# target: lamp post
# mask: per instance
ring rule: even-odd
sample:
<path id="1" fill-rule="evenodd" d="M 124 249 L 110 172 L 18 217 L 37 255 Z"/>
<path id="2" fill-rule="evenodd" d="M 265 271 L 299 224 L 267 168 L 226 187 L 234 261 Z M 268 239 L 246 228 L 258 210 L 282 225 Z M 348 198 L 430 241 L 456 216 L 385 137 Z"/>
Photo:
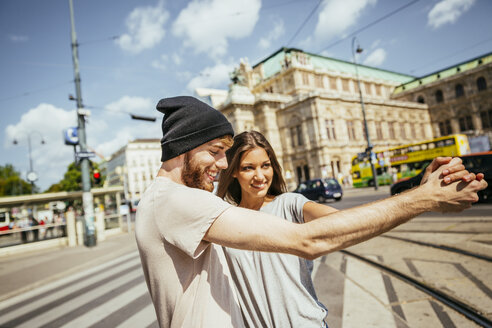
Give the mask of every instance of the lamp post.
<path id="1" fill-rule="evenodd" d="M 373 161 L 376 159 L 375 158 L 373 151 L 372 152 L 373 147 L 371 143 L 367 124 L 365 111 L 363 98 L 358 70 L 358 66 L 355 54 L 358 53 L 362 53 L 363 50 L 357 42 L 357 47 L 355 50 L 355 45 L 356 41 L 358 41 L 356 37 L 353 37 L 352 42 L 352 52 L 354 64 L 356 72 L 357 81 L 359 94 L 360 96 L 360 101 L 362 110 L 364 125 L 365 135 L 367 143 L 366 154 L 369 154 L 369 159 L 371 167 L 372 172 L 374 189 L 378 191 L 378 187 L 376 171 Z"/>
<path id="2" fill-rule="evenodd" d="M 45 144 L 44 138 L 43 137 L 40 132 L 36 131 L 34 131 L 27 134 L 28 147 L 29 161 L 29 171 L 26 176 L 27 180 L 31 183 L 31 194 L 35 193 L 34 192 L 34 183 L 38 178 L 37 174 L 34 170 L 33 167 L 32 154 L 31 139 L 31 135 L 35 133 L 39 134 L 41 138 L 41 144 Z M 14 146 L 18 144 L 18 140 L 14 138 L 13 142 Z"/>

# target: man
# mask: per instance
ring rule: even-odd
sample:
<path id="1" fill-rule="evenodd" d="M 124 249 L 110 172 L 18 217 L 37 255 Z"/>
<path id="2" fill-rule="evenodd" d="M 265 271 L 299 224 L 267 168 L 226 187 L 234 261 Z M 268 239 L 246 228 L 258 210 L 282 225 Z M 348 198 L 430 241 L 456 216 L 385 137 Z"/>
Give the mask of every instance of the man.
<path id="1" fill-rule="evenodd" d="M 146 281 L 155 307 L 160 327 L 243 327 L 240 310 L 222 249 L 219 245 L 241 249 L 287 253 L 311 259 L 358 243 L 387 231 L 426 211 L 460 211 L 471 206 L 478 198 L 476 192 L 486 187 L 486 182 L 465 170 L 459 159 L 440 159 L 429 165 L 421 187 L 391 198 L 339 212 L 304 224 L 295 224 L 268 214 L 232 206 L 212 194 L 214 179 L 221 170 L 227 168 L 225 152 L 232 144 L 233 128 L 220 112 L 191 97 L 163 98 L 157 105 L 157 109 L 163 113 L 162 164 L 156 178 L 143 195 L 137 212 L 136 237 Z"/>

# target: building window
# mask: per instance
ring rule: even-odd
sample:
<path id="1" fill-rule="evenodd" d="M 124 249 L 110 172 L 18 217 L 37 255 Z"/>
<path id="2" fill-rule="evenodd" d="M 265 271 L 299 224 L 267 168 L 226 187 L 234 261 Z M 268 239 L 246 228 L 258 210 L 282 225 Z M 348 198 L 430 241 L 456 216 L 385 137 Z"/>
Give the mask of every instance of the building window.
<path id="1" fill-rule="evenodd" d="M 405 125 L 404 123 L 400 123 L 400 135 L 402 139 L 406 139 L 407 138 L 405 129 Z"/>
<path id="2" fill-rule="evenodd" d="M 424 139 L 425 138 L 427 137 L 425 128 L 424 124 L 422 124 L 420 125 L 421 129 L 421 135 Z"/>
<path id="3" fill-rule="evenodd" d="M 317 88 L 321 88 L 325 87 L 323 85 L 323 76 L 321 75 L 315 75 L 315 84 Z"/>
<path id="4" fill-rule="evenodd" d="M 474 129 L 471 116 L 469 115 L 459 118 L 459 122 L 460 130 L 461 132 Z"/>
<path id="5" fill-rule="evenodd" d="M 416 127 L 415 123 L 412 123 L 411 126 L 411 134 L 413 139 L 415 140 L 416 138 Z"/>
<path id="6" fill-rule="evenodd" d="M 302 130 L 301 125 L 297 125 L 299 126 L 296 126 L 297 138 L 298 145 L 303 145 L 303 141 Z"/>
<path id="7" fill-rule="evenodd" d="M 291 140 L 291 146 L 294 147 L 296 146 L 295 142 L 296 136 L 296 129 L 297 128 L 294 127 L 290 128 Z"/>
<path id="8" fill-rule="evenodd" d="M 304 175 L 306 180 L 310 180 L 310 174 L 308 165 L 304 165 L 303 170 L 304 168 Z"/>
<path id="9" fill-rule="evenodd" d="M 327 134 L 328 140 L 336 140 L 335 125 L 334 120 L 325 120 Z"/>
<path id="10" fill-rule="evenodd" d="M 383 139 L 382 130 L 382 123 L 379 121 L 377 121 L 376 124 L 376 136 L 377 140 L 381 140 Z"/>
<path id="11" fill-rule="evenodd" d="M 441 90 L 437 90 L 435 93 L 435 98 L 437 103 L 439 103 L 443 102 L 443 94 Z"/>
<path id="12" fill-rule="evenodd" d="M 347 129 L 349 140 L 356 140 L 355 132 L 354 123 L 353 121 L 348 121 L 346 122 L 347 126 Z"/>
<path id="13" fill-rule="evenodd" d="M 456 98 L 459 98 L 464 96 L 464 89 L 462 84 L 457 84 L 455 87 L 455 94 Z"/>
<path id="14" fill-rule="evenodd" d="M 350 91 L 349 86 L 349 80 L 347 79 L 341 79 L 342 83 L 342 90 L 345 91 L 349 92 Z"/>
<path id="15" fill-rule="evenodd" d="M 339 89 L 337 87 L 336 78 L 332 77 L 330 79 L 329 77 L 330 89 L 335 90 Z"/>
<path id="16" fill-rule="evenodd" d="M 482 111 L 480 114 L 481 119 L 482 123 L 482 127 L 483 129 L 487 129 L 492 128 L 492 109 L 491 109 L 487 111 Z"/>
<path id="17" fill-rule="evenodd" d="M 294 147 L 303 145 L 302 129 L 301 126 L 302 125 L 298 125 L 290 128 L 291 139 L 291 143 L 292 147 Z"/>
<path id="18" fill-rule="evenodd" d="M 371 85 L 369 83 L 365 82 L 364 83 L 365 92 L 367 95 L 371 95 L 372 94 L 371 89 Z"/>
<path id="19" fill-rule="evenodd" d="M 296 169 L 298 181 L 299 185 L 302 181 L 302 168 L 298 166 L 297 168 L 296 166 Z"/>
<path id="20" fill-rule="evenodd" d="M 395 125 L 394 127 L 395 123 L 393 122 L 389 122 L 388 125 L 389 129 L 389 133 L 390 139 L 395 139 Z"/>
<path id="21" fill-rule="evenodd" d="M 382 95 L 381 90 L 381 85 L 375 85 L 375 91 L 377 96 L 381 96 Z"/>
<path id="22" fill-rule="evenodd" d="M 439 128 L 441 136 L 443 136 L 448 135 L 452 133 L 451 124 L 450 120 L 445 120 L 447 121 L 441 122 L 439 124 Z"/>
<path id="23" fill-rule="evenodd" d="M 302 83 L 305 85 L 309 85 L 309 77 L 307 73 L 303 72 L 302 75 Z"/>
<path id="24" fill-rule="evenodd" d="M 486 81 L 484 77 L 479 77 L 477 80 L 477 85 L 478 91 L 482 91 L 487 89 L 487 85 Z"/>
<path id="25" fill-rule="evenodd" d="M 354 81 L 354 89 L 356 93 L 359 93 L 359 83 Z"/>
<path id="26" fill-rule="evenodd" d="M 418 103 L 425 104 L 425 100 L 423 96 L 419 96 L 417 100 Z"/>

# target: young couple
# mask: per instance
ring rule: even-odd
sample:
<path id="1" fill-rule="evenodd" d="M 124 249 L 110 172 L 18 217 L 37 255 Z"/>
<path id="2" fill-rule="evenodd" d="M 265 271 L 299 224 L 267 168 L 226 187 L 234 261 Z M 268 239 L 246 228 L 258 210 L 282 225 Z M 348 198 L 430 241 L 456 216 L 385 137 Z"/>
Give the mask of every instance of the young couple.
<path id="1" fill-rule="evenodd" d="M 465 170 L 459 159 L 442 158 L 434 160 L 427 170 L 420 187 L 397 196 L 373 203 L 342 211 L 308 201 L 303 196 L 287 193 L 279 165 L 272 148 L 261 134 L 254 132 L 242 133 L 233 140 L 232 126 L 220 112 L 191 97 L 162 98 L 156 108 L 163 113 L 162 165 L 156 178 L 141 199 L 137 213 L 136 237 L 146 280 L 161 327 L 323 327 L 326 310 L 317 300 L 310 277 L 311 259 L 364 241 L 387 231 L 426 211 L 462 211 L 478 199 L 476 193 L 487 186 L 481 174 L 476 177 Z M 220 171 L 218 197 L 212 194 L 214 179 Z"/>

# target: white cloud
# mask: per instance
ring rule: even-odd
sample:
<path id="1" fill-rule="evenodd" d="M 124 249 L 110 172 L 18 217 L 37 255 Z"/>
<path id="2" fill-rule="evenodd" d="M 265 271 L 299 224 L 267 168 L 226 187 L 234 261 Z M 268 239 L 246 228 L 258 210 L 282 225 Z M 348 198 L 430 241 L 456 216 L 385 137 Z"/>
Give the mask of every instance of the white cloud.
<path id="1" fill-rule="evenodd" d="M 126 25 L 128 29 L 128 33 L 122 35 L 116 42 L 123 50 L 133 53 L 138 53 L 146 49 L 152 48 L 160 42 L 165 35 L 164 25 L 169 17 L 169 13 L 164 8 L 162 2 L 159 2 L 156 7 L 138 7 L 134 9 L 126 19 Z"/>
<path id="2" fill-rule="evenodd" d="M 448 23 L 452 24 L 465 12 L 469 10 L 473 4 L 474 4 L 475 0 L 442 0 L 435 5 L 430 11 L 428 15 L 428 23 L 431 27 L 436 29 L 445 24 Z"/>
<path id="3" fill-rule="evenodd" d="M 151 99 L 147 98 L 127 96 L 123 96 L 122 98 L 105 106 L 108 110 L 122 112 L 127 113 L 125 112 L 130 112 L 136 114 L 140 114 L 153 112 L 155 105 Z"/>
<path id="4" fill-rule="evenodd" d="M 166 70 L 167 67 L 168 57 L 167 55 L 163 54 L 159 59 L 152 61 L 151 66 L 158 69 L 162 70 Z"/>
<path id="5" fill-rule="evenodd" d="M 219 63 L 214 66 L 205 68 L 201 71 L 199 76 L 194 77 L 187 85 L 187 89 L 192 92 L 197 88 L 220 88 L 218 87 L 226 88 L 230 80 L 229 74 L 233 71 L 235 65 Z"/>
<path id="6" fill-rule="evenodd" d="M 23 114 L 17 124 L 8 125 L 5 132 L 5 148 L 17 147 L 25 149 L 25 160 L 19 163 L 13 163 L 17 170 L 21 172 L 24 178 L 29 168 L 27 138 L 31 136 L 33 167 L 38 174 L 39 180 L 35 183 L 43 190 L 47 189 L 51 184 L 56 183 L 62 179 L 67 167 L 74 159 L 73 147 L 64 144 L 63 131 L 69 127 L 77 126 L 77 116 L 74 110 L 65 110 L 50 104 L 43 103 Z M 162 134 L 160 122 L 162 115 L 154 108 L 158 100 L 153 101 L 148 98 L 125 96 L 105 106 L 106 110 L 92 110 L 92 114 L 86 121 L 86 132 L 88 149 L 108 157 L 131 140 L 139 138 L 161 138 Z M 126 112 L 130 112 L 147 116 L 157 117 L 157 122 L 138 121 L 132 120 Z M 18 139 L 18 143 L 15 147 L 11 141 Z M 41 138 L 45 140 L 45 144 L 41 146 Z M 94 161 L 99 161 L 100 157 L 95 157 Z M 119 114 L 112 111 L 118 111 L 123 114 Z"/>
<path id="7" fill-rule="evenodd" d="M 38 174 L 39 180 L 36 184 L 42 186 L 42 189 L 46 189 L 50 185 L 61 180 L 68 164 L 73 161 L 73 148 L 69 146 L 64 145 L 63 134 L 63 130 L 69 127 L 77 126 L 76 112 L 73 110 L 68 111 L 54 106 L 50 104 L 43 103 L 23 114 L 19 122 L 15 124 L 6 126 L 6 146 L 11 143 L 14 138 L 18 141 L 17 147 L 26 147 L 26 161 L 20 165 L 15 165 L 18 170 L 25 173 L 29 170 L 29 164 L 27 154 L 28 135 L 30 136 L 32 148 L 31 156 L 33 160 L 33 168 Z M 46 142 L 43 146 L 41 143 L 41 138 Z"/>
<path id="8" fill-rule="evenodd" d="M 322 5 L 322 8 L 318 16 L 318 20 L 314 34 L 316 41 L 325 41 L 337 36 L 342 37 L 349 27 L 355 24 L 362 13 L 368 6 L 376 4 L 377 0 L 346 0 L 342 1 L 336 0 L 325 0 Z"/>
<path id="9" fill-rule="evenodd" d="M 285 33 L 284 22 L 279 18 L 274 18 L 273 21 L 274 24 L 273 28 L 265 37 L 261 38 L 258 44 L 260 48 L 265 49 L 270 47 L 271 43 L 275 41 L 281 36 Z"/>
<path id="10" fill-rule="evenodd" d="M 9 38 L 12 42 L 20 43 L 21 42 L 26 42 L 30 39 L 29 38 L 28 36 L 20 35 L 10 35 Z"/>
<path id="11" fill-rule="evenodd" d="M 382 64 L 386 58 L 387 54 L 385 50 L 382 48 L 378 48 L 369 54 L 365 60 L 363 62 L 364 65 L 373 66 L 378 66 L 382 65 Z"/>
<path id="12" fill-rule="evenodd" d="M 175 65 L 180 65 L 182 62 L 182 57 L 179 55 L 175 53 L 173 53 L 172 58 Z"/>
<path id="13" fill-rule="evenodd" d="M 228 39 L 240 39 L 250 35 L 259 18 L 259 13 L 261 6 L 261 0 L 238 0 L 234 1 L 226 0 L 212 0 L 204 1 L 194 0 L 189 3 L 187 7 L 181 11 L 178 17 L 173 24 L 173 35 L 184 38 L 184 45 L 192 48 L 198 53 L 208 53 L 212 58 L 216 58 L 227 53 L 228 43 Z"/>

